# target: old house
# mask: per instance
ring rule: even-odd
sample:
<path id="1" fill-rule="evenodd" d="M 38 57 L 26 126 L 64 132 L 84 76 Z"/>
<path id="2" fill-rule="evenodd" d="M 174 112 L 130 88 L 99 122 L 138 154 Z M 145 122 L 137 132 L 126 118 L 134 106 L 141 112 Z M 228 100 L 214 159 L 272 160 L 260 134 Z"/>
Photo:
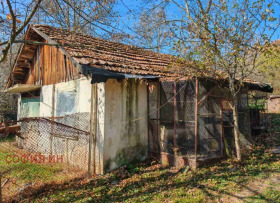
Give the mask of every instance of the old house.
<path id="1" fill-rule="evenodd" d="M 89 162 L 93 167 L 94 172 L 99 173 L 112 170 L 135 160 L 144 160 L 148 154 L 156 157 L 166 164 L 195 164 L 200 161 L 219 158 L 231 153 L 233 144 L 231 100 L 225 80 L 217 80 L 210 76 L 198 76 L 197 71 L 185 65 L 183 73 L 170 68 L 171 64 L 176 62 L 175 57 L 144 50 L 140 48 L 100 39 L 44 25 L 30 25 L 25 36 L 26 43 L 21 47 L 12 73 L 7 84 L 6 92 L 20 93 L 21 97 L 18 103 L 18 119 L 21 123 L 23 139 L 18 139 L 18 144 L 24 149 L 38 153 L 64 155 L 64 159 L 67 163 L 86 169 Z M 248 91 L 255 91 L 271 92 L 272 88 L 268 85 L 248 80 L 244 85 L 239 96 L 240 131 L 245 135 L 242 141 L 246 146 L 246 137 L 250 137 L 250 120 L 248 110 Z"/>

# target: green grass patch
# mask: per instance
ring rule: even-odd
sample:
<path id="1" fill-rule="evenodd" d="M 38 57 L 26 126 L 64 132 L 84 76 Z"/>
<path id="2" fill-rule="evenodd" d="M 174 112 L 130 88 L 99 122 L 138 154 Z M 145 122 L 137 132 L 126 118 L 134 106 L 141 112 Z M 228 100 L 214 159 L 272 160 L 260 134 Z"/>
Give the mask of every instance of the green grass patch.
<path id="1" fill-rule="evenodd" d="M 15 140 L 15 135 L 13 134 L 9 134 L 8 136 L 0 137 L 0 142 L 14 142 Z"/>
<path id="2" fill-rule="evenodd" d="M 5 177 L 9 177 L 18 179 L 20 183 L 31 182 L 36 180 L 45 181 L 47 180 L 50 181 L 54 179 L 54 175 L 53 174 L 60 171 L 62 167 L 58 164 L 52 165 L 45 164 L 35 163 L 26 162 L 28 163 L 23 163 L 20 161 L 16 163 L 8 161 L 7 163 L 6 157 L 9 156 L 11 157 L 15 155 L 15 154 L 6 150 L 0 150 L 1 151 L 0 155 L 0 159 L 1 171 Z"/>
<path id="3" fill-rule="evenodd" d="M 46 194 L 45 198 L 55 201 L 70 202 L 121 202 L 170 202 L 199 202 L 216 201 L 220 199 L 225 195 L 231 196 L 247 187 L 248 183 L 253 180 L 269 178 L 272 173 L 280 173 L 280 167 L 279 156 L 266 153 L 264 148 L 255 148 L 248 157 L 244 157 L 244 161 L 239 164 L 232 160 L 228 160 L 211 167 L 204 167 L 197 170 L 184 173 L 177 172 L 169 168 L 152 166 L 148 164 L 138 164 L 128 166 L 125 171 L 120 169 L 121 173 L 128 173 L 127 177 L 120 177 L 118 173 L 114 172 L 107 174 L 103 177 L 96 178 L 92 183 L 88 183 L 84 185 L 70 185 L 56 191 L 50 195 Z M 270 195 L 271 200 L 276 200 L 279 194 L 276 190 L 269 190 L 260 195 L 266 196 Z M 33 201 L 41 201 L 42 197 L 30 199 Z M 256 198 L 261 198 L 261 196 L 253 196 L 252 201 Z M 232 167 L 237 168 L 231 172 Z"/>
<path id="4" fill-rule="evenodd" d="M 245 202 L 253 202 L 251 203 L 256 202 L 280 202 L 280 191 L 271 187 L 270 187 L 265 190 L 265 191 L 260 194 L 255 195 L 246 199 Z"/>
<path id="5" fill-rule="evenodd" d="M 150 162 L 144 162 L 136 164 L 130 164 L 125 167 L 102 176 L 98 176 L 89 182 L 82 182 L 76 181 L 61 185 L 55 183 L 40 191 L 33 196 L 23 196 L 27 202 L 113 202 L 212 202 L 219 202 L 224 198 L 237 198 L 236 194 L 244 192 L 246 190 L 255 190 L 253 183 L 269 184 L 255 193 L 251 193 L 247 198 L 239 200 L 250 202 L 279 202 L 279 185 L 275 187 L 264 181 L 272 179 L 275 175 L 279 178 L 280 170 L 280 155 L 268 153 L 268 149 L 272 146 L 269 141 L 271 137 L 265 137 L 260 140 L 260 144 L 249 151 L 243 154 L 243 160 L 240 164 L 233 158 L 221 162 L 209 167 L 203 167 L 196 170 L 191 170 L 183 173 L 180 171 Z M 12 176 L 26 181 L 45 178 L 53 177 L 51 173 L 56 173 L 59 168 L 53 169 L 53 166 L 33 164 L 34 165 L 12 165 L 11 172 Z M 272 135 L 274 144 L 278 143 L 280 139 L 280 133 Z M 37 176 L 34 174 L 41 174 Z"/>

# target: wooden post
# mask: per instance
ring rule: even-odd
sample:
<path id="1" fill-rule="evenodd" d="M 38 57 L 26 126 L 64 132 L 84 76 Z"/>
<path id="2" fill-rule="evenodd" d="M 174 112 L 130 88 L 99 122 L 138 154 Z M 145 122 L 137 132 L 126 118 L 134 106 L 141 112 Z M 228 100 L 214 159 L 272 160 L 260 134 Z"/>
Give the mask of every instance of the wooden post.
<path id="1" fill-rule="evenodd" d="M 91 87 L 91 101 L 90 118 L 90 130 L 89 141 L 89 145 L 88 162 L 88 180 L 91 176 L 91 161 L 92 151 L 93 135 L 92 137 L 93 133 L 93 123 L 94 115 L 93 111 L 94 107 L 94 84 L 92 84 Z"/>
<path id="2" fill-rule="evenodd" d="M 220 102 L 220 129 L 221 133 L 220 138 L 220 149 L 221 151 L 220 152 L 222 157 L 224 155 L 224 151 L 223 140 L 223 133 L 224 135 L 223 130 L 223 105 L 222 103 L 223 99 L 221 99 Z"/>
<path id="3" fill-rule="evenodd" d="M 246 103 L 247 107 L 246 108 L 247 112 L 246 117 L 247 115 L 248 123 L 248 131 L 250 132 L 248 132 L 250 135 L 250 140 L 252 138 L 251 129 L 251 120 L 250 115 L 249 100 L 249 90 L 248 85 L 246 89 L 247 93 L 247 105 Z M 266 102 L 267 100 L 267 94 L 266 96 Z"/>
<path id="4" fill-rule="evenodd" d="M 176 134 L 176 112 L 177 108 L 176 110 L 177 105 L 176 94 L 177 93 L 176 88 L 176 81 L 174 81 L 174 138 L 173 136 L 174 142 L 174 147 L 177 147 Z"/>
<path id="5" fill-rule="evenodd" d="M 150 150 L 152 145 L 151 144 L 151 137 L 149 136 L 150 122 L 150 118 L 149 111 L 150 113 L 149 102 L 149 94 L 150 96 L 149 89 L 149 85 L 150 85 L 148 82 L 147 86 L 146 90 L 147 88 L 147 124 L 148 128 L 147 129 L 148 145 L 148 156 L 152 155 L 151 154 L 151 150 Z M 153 136 L 152 139 L 153 141 Z"/>
<path id="6" fill-rule="evenodd" d="M 95 83 L 95 103 L 94 120 L 94 127 L 93 148 L 93 158 L 94 168 L 93 172 L 96 173 L 96 143 L 98 131 L 98 85 L 99 84 Z"/>
<path id="7" fill-rule="evenodd" d="M 176 126 L 177 128 L 176 124 L 178 123 L 176 123 L 177 117 L 176 119 L 177 104 L 176 93 L 177 95 L 176 85 L 176 81 L 174 81 L 174 134 L 173 138 L 174 150 L 173 148 L 174 152 L 174 164 L 176 168 L 177 164 L 177 153 L 178 151 L 177 146 L 177 142 L 176 137 L 177 139 L 176 132 Z"/>
<path id="8" fill-rule="evenodd" d="M 67 164 L 69 165 L 69 145 L 68 147 L 69 143 L 69 139 L 66 139 L 66 154 L 67 158 L 66 156 L 67 160 Z"/>
<path id="9" fill-rule="evenodd" d="M 160 83 L 158 80 L 157 85 L 157 105 L 156 110 L 157 108 L 156 115 L 156 138 L 157 148 L 157 152 L 158 152 L 162 153 L 161 152 L 160 148 L 161 149 L 159 140 L 161 141 L 161 138 L 159 139 L 159 129 L 160 121 L 159 114 L 160 98 Z"/>
<path id="10" fill-rule="evenodd" d="M 51 127 L 50 144 L 50 154 L 52 157 L 53 153 L 53 140 L 54 128 L 54 124 L 53 120 L 54 122 L 55 110 L 55 84 L 53 84 L 52 93 L 52 116 L 51 114 L 52 118 Z"/>
<path id="11" fill-rule="evenodd" d="M 196 87 L 195 94 L 195 169 L 197 166 L 197 157 L 198 145 L 197 147 L 198 143 L 198 80 L 196 77 L 196 82 L 195 89 Z"/>

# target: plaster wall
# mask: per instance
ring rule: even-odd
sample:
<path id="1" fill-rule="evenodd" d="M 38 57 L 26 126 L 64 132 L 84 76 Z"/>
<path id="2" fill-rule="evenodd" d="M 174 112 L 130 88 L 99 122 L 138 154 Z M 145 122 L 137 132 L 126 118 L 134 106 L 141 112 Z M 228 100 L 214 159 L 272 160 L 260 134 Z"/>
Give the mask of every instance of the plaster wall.
<path id="1" fill-rule="evenodd" d="M 27 138 L 22 145 L 26 150 L 36 153 L 60 155 L 63 155 L 63 161 L 71 165 L 73 165 L 86 170 L 88 165 L 88 151 L 89 135 L 81 133 L 72 133 L 71 128 L 54 126 L 54 136 L 51 136 L 51 127 L 49 122 L 39 122 L 35 121 L 33 122 L 24 123 L 23 130 Z M 90 127 L 91 89 L 91 82 L 85 78 L 72 81 L 55 84 L 54 113 L 57 122 L 88 132 Z M 98 127 L 97 141 L 95 147 L 96 151 L 95 156 L 95 161 L 97 173 L 103 173 L 103 152 L 104 132 L 105 92 L 104 94 L 105 88 L 104 83 L 99 83 L 98 86 L 98 111 L 97 113 L 99 122 Z M 39 117 L 48 117 L 52 116 L 53 85 L 46 85 L 41 88 L 40 103 Z M 80 138 L 77 140 L 66 138 L 71 136 Z M 94 93 L 92 98 L 95 98 Z M 92 160 L 92 167 L 94 164 Z"/>
<path id="2" fill-rule="evenodd" d="M 105 85 L 105 122 L 106 126 L 105 130 L 104 151 L 104 171 L 110 171 L 122 165 L 128 164 L 130 162 L 142 160 L 146 157 L 148 146 L 148 132 L 147 109 L 147 88 L 146 84 L 142 83 L 138 80 L 132 79 L 125 80 L 118 82 L 117 80 L 109 79 Z"/>

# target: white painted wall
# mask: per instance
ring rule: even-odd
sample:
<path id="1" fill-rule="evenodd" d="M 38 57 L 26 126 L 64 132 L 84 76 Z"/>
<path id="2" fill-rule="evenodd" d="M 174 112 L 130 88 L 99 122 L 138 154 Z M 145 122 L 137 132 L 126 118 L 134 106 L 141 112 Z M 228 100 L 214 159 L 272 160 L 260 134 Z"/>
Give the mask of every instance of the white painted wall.
<path id="1" fill-rule="evenodd" d="M 148 142 L 147 109 L 147 86 L 143 83 L 141 84 L 139 80 L 131 79 L 127 81 L 118 82 L 117 80 L 109 79 L 105 86 L 105 129 L 104 152 L 104 170 L 107 171 L 111 170 L 135 160 L 143 159 L 147 156 Z M 134 121 L 131 120 L 142 117 L 141 119 Z"/>
<path id="2" fill-rule="evenodd" d="M 52 114 L 52 85 L 46 85 L 48 86 L 44 86 L 41 88 L 40 101 L 40 117 L 50 117 Z"/>
<path id="3" fill-rule="evenodd" d="M 77 100 L 78 105 L 77 108 L 77 112 L 81 113 L 86 112 L 90 112 L 91 94 L 91 85 L 90 81 L 92 80 L 83 79 L 81 80 L 79 80 L 79 84 L 77 88 L 78 93 L 79 91 L 79 96 Z"/>
<path id="4" fill-rule="evenodd" d="M 64 118 L 56 120 L 65 124 L 85 131 L 89 131 L 90 122 L 91 90 L 91 85 L 90 80 L 85 77 L 77 80 L 55 84 L 55 98 L 54 102 L 55 112 L 54 116 L 64 116 Z M 25 134 L 28 138 L 24 144 L 23 142 L 23 147 L 28 150 L 34 152 L 39 152 L 48 155 L 50 154 L 51 143 L 52 143 L 53 153 L 55 155 L 63 155 L 64 159 L 64 162 L 68 161 L 70 165 L 74 165 L 87 170 L 88 160 L 88 143 L 89 138 L 87 134 L 73 135 L 74 136 L 81 136 L 79 141 L 65 139 L 54 136 L 51 142 L 50 130 L 44 128 L 51 128 L 48 125 L 35 122 L 36 126 L 31 133 Z M 100 123 L 98 126 L 98 132 L 96 147 L 96 165 L 97 173 L 103 173 L 103 150 L 104 144 L 105 94 L 105 87 L 104 83 L 98 84 L 98 119 Z M 40 108 L 39 117 L 52 117 L 52 111 L 53 85 L 49 85 L 41 87 L 40 104 Z M 66 135 L 67 131 L 58 131 L 53 132 L 62 136 Z M 26 123 L 26 129 L 30 128 L 32 123 Z M 18 104 L 20 108 L 20 99 Z"/>
<path id="5" fill-rule="evenodd" d="M 101 83 L 98 84 L 98 133 L 96 141 L 95 161 L 97 174 L 101 174 L 105 171 L 111 170 L 135 160 L 141 160 L 145 158 L 147 154 L 148 144 L 147 105 L 147 86 L 143 83 L 141 84 L 139 80 L 131 79 L 127 81 L 118 82 L 117 80 L 108 80 L 107 84 Z M 89 120 L 91 99 L 91 87 L 90 80 L 83 78 L 78 80 L 55 84 L 55 116 L 65 116 L 74 114 L 87 115 L 88 121 L 86 122 L 88 130 L 90 124 Z M 71 140 L 67 141 L 56 137 L 53 140 L 53 154 L 57 153 L 64 156 L 64 161 L 68 158 L 69 164 L 79 166 L 86 170 L 88 157 L 88 141 L 77 144 L 77 142 Z M 52 97 L 53 85 L 42 86 L 40 101 L 40 117 L 50 117 L 52 109 Z M 70 94 L 74 107 L 70 112 L 68 108 L 64 108 L 63 104 L 68 102 L 66 96 Z M 50 153 L 48 150 L 51 143 L 48 138 L 42 143 L 38 142 L 42 149 L 42 144 L 46 146 L 43 153 Z M 80 122 L 80 118 L 72 120 L 65 124 L 72 126 Z M 62 94 L 66 95 L 64 103 L 60 101 L 60 105 L 58 105 L 59 98 Z M 133 120 L 142 116 L 141 119 L 134 121 Z M 66 145 L 67 144 L 68 151 L 66 154 Z"/>

